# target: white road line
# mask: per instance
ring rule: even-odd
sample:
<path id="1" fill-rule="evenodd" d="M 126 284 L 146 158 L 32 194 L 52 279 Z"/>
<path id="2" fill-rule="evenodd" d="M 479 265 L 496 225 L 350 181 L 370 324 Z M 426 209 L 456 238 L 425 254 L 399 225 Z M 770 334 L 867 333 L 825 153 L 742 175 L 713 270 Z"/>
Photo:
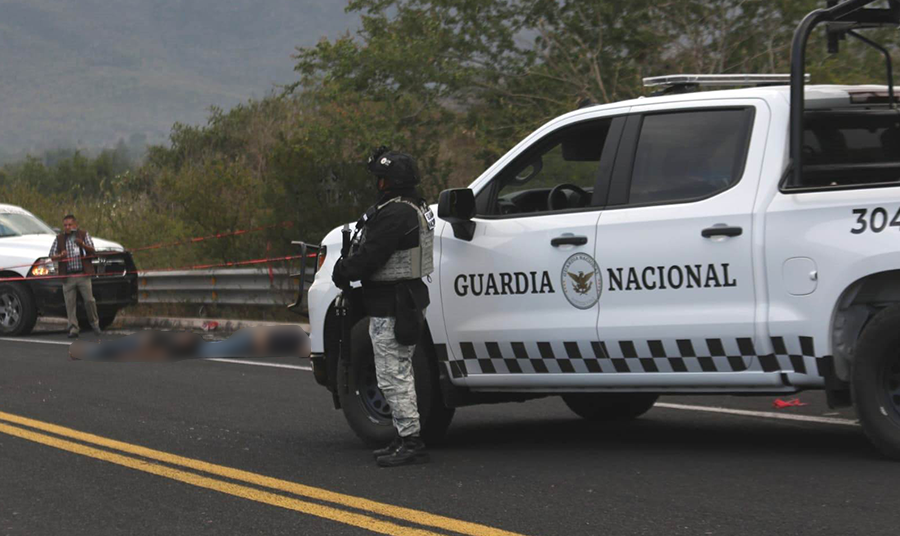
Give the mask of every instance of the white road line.
<path id="1" fill-rule="evenodd" d="M 733 415 L 757 417 L 775 419 L 830 424 L 852 426 L 859 426 L 859 423 L 855 420 L 841 418 L 823 417 L 789 414 L 782 414 L 771 412 L 743 410 L 720 407 L 713 407 L 668 403 L 656 403 L 654 407 L 661 408 L 727 414 Z"/>
<path id="2" fill-rule="evenodd" d="M 16 338 L 0 337 L 0 342 L 4 341 L 8 341 L 28 343 L 52 344 L 59 345 L 70 345 L 72 342 L 60 341 L 56 341 L 33 339 L 26 339 Z"/>
<path id="3" fill-rule="evenodd" d="M 841 418 L 800 415 L 735 409 L 720 407 L 691 405 L 659 402 L 653 406 L 660 408 L 734 415 L 783 420 L 850 426 L 860 426 L 856 420 Z M 276 363 L 260 362 L 247 360 L 224 358 L 207 358 L 206 361 L 211 361 L 244 365 L 312 371 L 312 367 Z M 12 338 L 3 337 L 0 341 L 4 341 L 64 345 L 69 345 L 69 342 Z"/>
<path id="4" fill-rule="evenodd" d="M 275 363 L 261 362 L 227 358 L 206 358 L 205 361 L 210 361 L 257 366 L 292 369 L 308 371 L 312 371 L 312 367 Z"/>

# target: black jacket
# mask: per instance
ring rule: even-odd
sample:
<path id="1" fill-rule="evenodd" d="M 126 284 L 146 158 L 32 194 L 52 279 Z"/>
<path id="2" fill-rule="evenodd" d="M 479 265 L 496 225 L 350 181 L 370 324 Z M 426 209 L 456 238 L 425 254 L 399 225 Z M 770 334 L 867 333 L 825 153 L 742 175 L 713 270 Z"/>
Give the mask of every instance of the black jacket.
<path id="1" fill-rule="evenodd" d="M 366 238 L 355 253 L 340 262 L 336 268 L 342 276 L 352 281 L 362 280 L 364 302 L 368 315 L 382 317 L 395 317 L 396 297 L 400 286 L 405 286 L 412 293 L 416 303 L 423 309 L 429 302 L 427 286 L 420 279 L 400 282 L 378 282 L 367 279 L 383 266 L 395 251 L 409 249 L 419 245 L 419 221 L 417 211 L 405 203 L 391 203 L 380 210 L 366 222 Z M 378 205 L 398 196 L 415 200 L 422 198 L 414 188 L 407 188 L 387 191 L 378 201 Z"/>

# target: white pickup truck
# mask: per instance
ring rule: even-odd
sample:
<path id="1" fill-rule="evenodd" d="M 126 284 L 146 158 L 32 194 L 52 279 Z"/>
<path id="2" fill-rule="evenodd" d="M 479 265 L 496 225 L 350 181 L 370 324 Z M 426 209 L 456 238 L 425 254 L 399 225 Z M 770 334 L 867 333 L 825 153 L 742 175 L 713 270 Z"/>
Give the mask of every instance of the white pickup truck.
<path id="1" fill-rule="evenodd" d="M 21 207 L 0 203 L 0 336 L 13 336 L 26 335 L 32 331 L 39 316 L 65 316 L 66 312 L 62 289 L 62 279 L 57 275 L 55 263 L 49 262 L 48 255 L 57 233 L 36 216 Z M 100 326 L 104 329 L 112 323 L 120 309 L 137 303 L 137 278 L 136 269 L 130 253 L 120 244 L 96 237 L 91 237 L 98 252 L 91 261 L 95 267 L 92 281 L 93 293 L 97 303 Z M 89 327 L 79 295 L 78 318 L 83 327 Z"/>
<path id="2" fill-rule="evenodd" d="M 583 108 L 550 121 L 511 149 L 466 189 L 445 191 L 439 202 L 426 332 L 417 349 L 416 372 L 425 439 L 437 439 L 447 428 L 456 406 L 559 395 L 575 413 L 589 419 L 631 419 L 649 410 L 660 394 L 772 394 L 824 388 L 832 406 L 855 405 L 865 432 L 887 455 L 900 458 L 900 119 L 889 86 L 805 85 L 798 71 L 787 85 L 712 91 L 693 91 L 706 84 L 772 84 L 776 76 L 666 76 L 647 81 L 663 88 L 664 95 Z M 324 238 L 317 275 L 308 293 L 314 370 L 318 381 L 328 387 L 356 433 L 369 444 L 384 444 L 391 433 L 390 410 L 376 388 L 363 306 L 354 295 L 351 363 L 338 363 L 339 319 L 333 315 L 337 291 L 329 277 L 340 250 L 341 234 L 337 228 Z M 799 98 L 801 171 L 791 157 L 791 89 Z"/>

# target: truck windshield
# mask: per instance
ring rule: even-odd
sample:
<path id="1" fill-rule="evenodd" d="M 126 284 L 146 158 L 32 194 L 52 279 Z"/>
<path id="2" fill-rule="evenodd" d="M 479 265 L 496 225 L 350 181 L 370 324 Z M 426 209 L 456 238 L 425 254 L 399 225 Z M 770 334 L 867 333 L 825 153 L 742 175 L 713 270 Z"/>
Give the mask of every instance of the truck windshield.
<path id="1" fill-rule="evenodd" d="M 0 213 L 0 238 L 37 234 L 54 234 L 54 231 L 41 220 L 29 214 L 21 213 Z"/>

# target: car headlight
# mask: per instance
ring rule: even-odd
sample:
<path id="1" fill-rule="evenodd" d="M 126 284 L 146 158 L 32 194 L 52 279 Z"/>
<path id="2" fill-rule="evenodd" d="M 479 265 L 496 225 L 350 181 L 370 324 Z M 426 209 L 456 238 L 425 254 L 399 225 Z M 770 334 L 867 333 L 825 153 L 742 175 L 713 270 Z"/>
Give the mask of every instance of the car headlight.
<path id="1" fill-rule="evenodd" d="M 48 276 L 56 274 L 56 268 L 50 258 L 41 258 L 35 262 L 30 271 L 30 276 Z"/>

